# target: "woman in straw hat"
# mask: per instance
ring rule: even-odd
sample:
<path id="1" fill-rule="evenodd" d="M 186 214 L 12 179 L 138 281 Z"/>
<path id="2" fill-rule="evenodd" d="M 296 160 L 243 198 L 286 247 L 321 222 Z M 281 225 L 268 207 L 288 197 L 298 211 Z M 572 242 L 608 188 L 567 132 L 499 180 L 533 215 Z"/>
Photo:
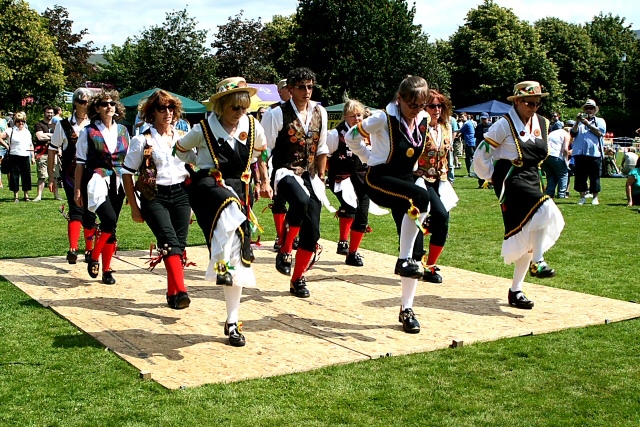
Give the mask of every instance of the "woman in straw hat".
<path id="1" fill-rule="evenodd" d="M 358 155 L 363 162 L 370 165 L 365 177 L 366 191 L 372 201 L 381 206 L 390 208 L 399 234 L 400 251 L 394 272 L 401 277 L 402 293 L 399 318 L 405 333 L 420 333 L 420 327 L 412 308 L 419 279 L 423 277 L 423 268 L 413 257 L 414 244 L 426 217 L 430 199 L 429 191 L 416 185 L 413 172 L 425 148 L 427 127 L 429 123 L 429 116 L 423 111 L 427 106 L 430 94 L 428 84 L 422 77 L 410 76 L 402 81 L 398 89 L 396 99 L 387 105 L 386 109 L 375 112 L 371 116 L 350 129 L 347 133 L 345 139 L 352 151 Z M 366 144 L 367 138 L 371 145 Z"/>
<path id="2" fill-rule="evenodd" d="M 88 109 L 90 123 L 80 132 L 76 146 L 76 165 L 74 181 L 74 200 L 79 207 L 83 207 L 96 214 L 100 221 L 100 233 L 91 252 L 87 268 L 90 276 L 95 279 L 100 272 L 100 259 L 102 259 L 102 283 L 111 285 L 117 283 L 110 268 L 112 257 L 116 250 L 116 228 L 125 195 L 121 179 L 125 156 L 130 142 L 127 127 L 116 122 L 125 117 L 125 109 L 119 100 L 118 91 L 102 91 L 91 99 Z"/>
<path id="3" fill-rule="evenodd" d="M 210 99 L 214 113 L 198 124 L 176 144 L 176 156 L 187 162 L 194 147 L 197 151 L 196 165 L 200 170 L 192 176 L 192 181 L 187 187 L 189 199 L 210 250 L 210 262 L 204 278 L 223 286 L 227 310 L 224 332 L 232 346 L 245 346 L 245 338 L 242 333 L 238 314 L 243 287 L 256 287 L 256 281 L 251 265 L 253 254 L 250 246 L 252 213 L 250 209 L 252 196 L 249 186 L 252 161 L 261 158 L 261 153 L 267 146 L 263 128 L 259 122 L 246 114 L 251 102 L 250 98 L 257 90 L 248 86 L 244 78 L 232 77 L 218 83 L 216 93 Z M 271 197 L 271 190 L 267 174 L 266 164 L 260 161 L 258 171 L 260 179 L 260 193 L 266 197 Z"/>
<path id="4" fill-rule="evenodd" d="M 491 180 L 501 205 L 505 232 L 502 248 L 502 255 L 506 264 L 515 263 L 513 282 L 508 294 L 508 303 L 518 308 L 527 309 L 533 308 L 534 304 L 522 291 L 522 284 L 528 270 L 533 277 L 542 278 L 553 277 L 557 273 L 544 261 L 544 254 L 557 240 L 564 226 L 564 220 L 558 208 L 550 197 L 542 193 L 539 171 L 539 165 L 548 156 L 548 120 L 536 112 L 547 93 L 542 92 L 540 84 L 534 81 L 525 81 L 515 85 L 513 95 L 506 98 L 514 103 L 509 112 L 491 127 L 485 136 L 485 140 L 478 148 L 474 156 L 474 167 L 477 174 L 484 179 Z"/>
<path id="5" fill-rule="evenodd" d="M 139 223 L 146 222 L 156 238 L 157 244 L 158 256 L 150 261 L 151 269 L 163 260 L 167 274 L 167 288 L 166 299 L 169 306 L 174 309 L 185 309 L 191 304 L 184 281 L 183 267 L 186 263 L 186 247 L 191 213 L 191 209 L 184 184 L 189 175 L 184 162 L 171 154 L 177 141 L 186 133 L 174 127 L 182 114 L 182 103 L 178 98 L 163 90 L 156 90 L 139 108 L 139 113 L 144 122 L 151 124 L 140 134 L 133 138 L 124 162 L 123 181 L 128 200 L 130 200 L 131 214 L 133 221 Z M 195 163 L 195 152 L 189 150 L 186 162 Z M 133 175 L 140 170 L 136 185 L 137 195 L 134 189 Z M 132 201 L 140 200 L 140 207 Z"/>

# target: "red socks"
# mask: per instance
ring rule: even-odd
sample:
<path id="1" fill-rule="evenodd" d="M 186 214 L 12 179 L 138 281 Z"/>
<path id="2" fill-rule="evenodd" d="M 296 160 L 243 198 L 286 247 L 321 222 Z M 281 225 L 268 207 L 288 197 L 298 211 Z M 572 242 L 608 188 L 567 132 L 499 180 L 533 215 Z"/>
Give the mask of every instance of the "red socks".
<path id="1" fill-rule="evenodd" d="M 356 231 L 351 231 L 350 236 L 349 252 L 352 253 L 357 251 L 365 233 Z"/>
<path id="2" fill-rule="evenodd" d="M 103 248 L 101 252 L 102 252 L 102 271 L 105 272 L 110 271 L 110 266 L 113 255 L 116 249 L 116 242 L 112 243 L 106 243 Z M 92 259 L 93 257 L 93 251 L 92 253 Z"/>
<path id="3" fill-rule="evenodd" d="M 78 243 L 80 236 L 80 231 L 82 227 L 81 221 L 77 220 L 69 220 L 68 223 L 68 232 L 69 248 L 73 250 L 78 250 Z"/>
<path id="4" fill-rule="evenodd" d="M 314 254 L 313 252 L 307 251 L 299 248 L 296 253 L 294 270 L 292 274 L 291 281 L 293 282 L 297 280 L 302 277 L 308 266 Z"/>
<path id="5" fill-rule="evenodd" d="M 439 257 L 443 249 L 443 246 L 438 246 L 431 244 L 429 246 L 429 251 L 427 259 L 427 265 L 431 266 L 436 264 Z"/>
<path id="6" fill-rule="evenodd" d="M 349 234 L 354 218 L 345 218 L 341 217 L 340 219 L 339 217 L 339 231 L 340 229 L 339 239 L 340 241 L 344 241 L 348 240 Z"/>
<path id="7" fill-rule="evenodd" d="M 95 233 L 95 228 L 84 228 L 84 229 L 85 251 L 89 251 L 92 250 L 93 245 L 93 241 Z"/>
<path id="8" fill-rule="evenodd" d="M 295 226 L 290 226 L 283 244 L 281 250 L 282 253 L 292 253 L 294 240 L 298 235 L 300 230 L 300 226 L 294 227 Z"/>
<path id="9" fill-rule="evenodd" d="M 91 259 L 94 261 L 98 261 L 101 253 L 103 249 L 107 244 L 107 240 L 111 237 L 112 233 L 106 232 L 101 232 L 95 244 L 91 254 Z"/>
<path id="10" fill-rule="evenodd" d="M 184 282 L 184 275 L 181 257 L 177 253 L 164 258 L 165 267 L 167 271 L 168 289 L 167 295 L 171 296 L 176 294 L 179 292 L 187 292 Z"/>
<path id="11" fill-rule="evenodd" d="M 278 239 L 278 242 L 281 246 L 283 243 L 285 227 L 284 226 L 286 214 L 284 213 L 280 213 L 276 214 L 273 214 L 274 221 L 276 234 L 276 238 Z"/>

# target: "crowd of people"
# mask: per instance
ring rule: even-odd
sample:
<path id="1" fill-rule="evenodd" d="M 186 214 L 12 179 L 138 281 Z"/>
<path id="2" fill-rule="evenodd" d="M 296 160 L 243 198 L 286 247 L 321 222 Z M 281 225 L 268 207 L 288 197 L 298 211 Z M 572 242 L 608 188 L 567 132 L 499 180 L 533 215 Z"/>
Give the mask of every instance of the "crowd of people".
<path id="1" fill-rule="evenodd" d="M 126 116 L 117 91 L 94 93 L 82 87 L 73 93 L 71 117 L 62 119 L 52 106 L 44 109 L 44 118 L 35 127 L 35 140 L 26 126 L 26 115 L 20 111 L 0 132 L 1 157 L 9 157 L 9 184 L 17 202 L 21 183 L 25 201 L 31 189 L 31 162 L 37 163 L 37 200 L 41 200 L 45 183 L 57 199 L 59 176 L 67 201 L 68 264 L 77 264 L 81 228 L 84 235 L 84 258 L 89 276 L 111 286 L 117 282 L 110 265 L 117 246 L 117 224 L 126 197 L 134 223 L 146 223 L 155 235 L 157 254 L 150 262 L 151 267 L 163 262 L 167 272 L 166 302 L 174 310 L 186 309 L 192 303 L 183 277 L 187 259 L 187 236 L 193 211 L 211 254 L 204 279 L 223 286 L 227 312 L 223 331 L 232 346 L 245 346 L 239 312 L 243 287 L 256 287 L 251 240 L 253 231 L 261 227 L 252 209 L 256 197 L 269 198 L 276 232 L 274 270 L 288 277 L 290 294 L 303 299 L 311 296 L 305 275 L 320 256 L 320 214 L 323 206 L 329 207 L 326 189 L 334 193 L 340 204 L 338 211 L 339 233 L 336 252 L 345 257 L 345 265 L 357 268 L 365 265 L 358 248 L 369 229 L 369 212 L 378 207 L 389 208 L 397 230 L 399 254 L 393 271 L 401 280 L 401 301 L 398 318 L 405 333 L 421 332 L 412 306 L 419 282 L 443 283 L 437 263 L 447 241 L 450 211 L 458 201 L 453 184 L 453 169 L 461 167 L 460 156 L 465 155 L 468 176 L 478 178 L 479 187 L 492 187 L 500 203 L 505 230 L 501 253 L 506 264 L 514 264 L 513 280 L 506 299 L 511 306 L 525 310 L 535 306 L 522 290 L 525 274 L 538 278 L 552 278 L 557 272 L 546 263 L 544 255 L 558 239 L 565 224 L 553 198 L 567 198 L 571 155 L 575 191 L 580 192 L 579 204 L 584 204 L 589 194 L 598 205 L 606 125 L 594 100 L 587 100 L 575 121 L 562 122 L 558 111 L 548 120 L 537 112 L 546 94 L 537 81 L 518 82 L 508 99 L 513 104 L 508 113 L 493 123 L 486 112 L 476 124 L 471 114 L 453 115 L 451 101 L 418 76 L 405 77 L 387 107 L 371 112 L 357 100 L 345 99 L 342 122 L 328 130 L 326 109 L 311 99 L 317 76 L 309 68 L 295 68 L 277 85 L 281 100 L 254 116 L 247 114 L 255 90 L 240 76 L 220 81 L 210 99 L 213 113 L 193 126 L 182 127 L 182 101 L 164 90 L 157 90 L 138 106 L 139 125 L 133 138 L 119 121 Z M 628 175 L 626 193 L 630 206 L 640 204 L 640 178 L 637 155 L 631 150 L 624 155 L 623 172 Z M 545 190 L 539 168 L 543 168 L 548 182 Z"/>

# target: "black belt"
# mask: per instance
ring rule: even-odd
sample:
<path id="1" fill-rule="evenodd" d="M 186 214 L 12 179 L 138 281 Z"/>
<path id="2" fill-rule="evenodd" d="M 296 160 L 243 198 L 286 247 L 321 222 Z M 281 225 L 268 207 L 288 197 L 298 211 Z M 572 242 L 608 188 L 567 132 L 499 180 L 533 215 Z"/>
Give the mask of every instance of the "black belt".
<path id="1" fill-rule="evenodd" d="M 184 182 L 180 183 L 166 186 L 164 185 L 157 185 L 157 188 L 159 192 L 169 192 L 172 190 L 178 189 L 180 188 L 184 188 L 185 186 Z"/>

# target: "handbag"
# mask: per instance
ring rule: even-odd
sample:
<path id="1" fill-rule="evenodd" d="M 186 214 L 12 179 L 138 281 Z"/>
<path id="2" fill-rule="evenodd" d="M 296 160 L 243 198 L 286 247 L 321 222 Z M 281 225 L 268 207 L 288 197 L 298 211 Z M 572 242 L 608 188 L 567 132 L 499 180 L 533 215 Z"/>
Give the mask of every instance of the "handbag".
<path id="1" fill-rule="evenodd" d="M 146 141 L 143 151 L 143 161 L 138 172 L 138 178 L 135 185 L 135 188 L 146 200 L 151 201 L 156 197 L 157 193 L 156 177 L 157 175 L 157 168 L 152 157 L 153 147 L 148 144 Z M 150 135 L 146 134 L 147 142 L 150 138 Z"/>

